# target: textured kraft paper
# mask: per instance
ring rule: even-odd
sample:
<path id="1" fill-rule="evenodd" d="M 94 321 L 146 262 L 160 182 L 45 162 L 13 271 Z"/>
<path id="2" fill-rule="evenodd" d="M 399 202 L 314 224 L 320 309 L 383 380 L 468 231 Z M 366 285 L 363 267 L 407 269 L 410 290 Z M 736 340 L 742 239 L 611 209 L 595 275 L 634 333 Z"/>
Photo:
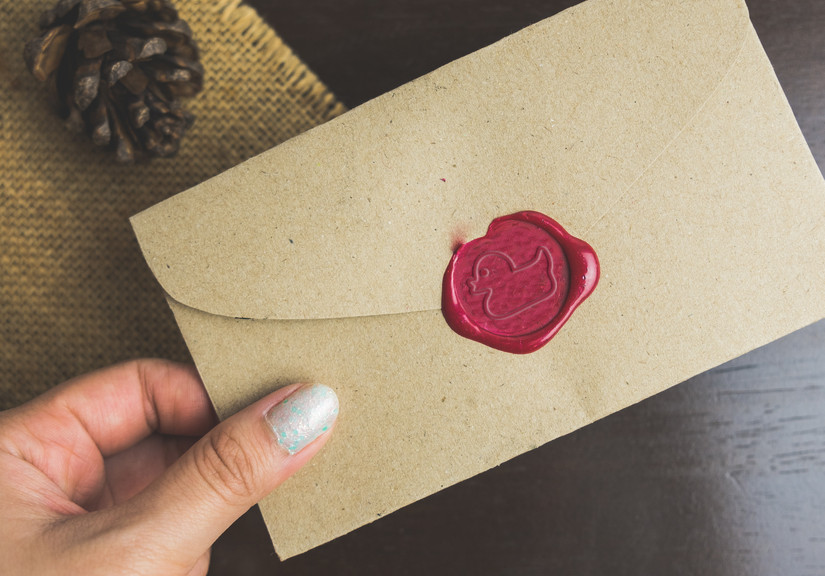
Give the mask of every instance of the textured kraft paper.
<path id="1" fill-rule="evenodd" d="M 135 216 L 131 219 L 144 255 L 163 289 L 221 418 L 280 386 L 297 381 L 320 381 L 335 387 L 341 402 L 340 420 L 329 444 L 312 463 L 260 504 L 279 556 L 291 557 L 598 419 L 825 316 L 825 185 L 748 17 L 746 5 L 738 0 L 644 1 L 590 0 L 372 101 Z M 603 269 L 599 286 L 546 348 L 525 356 L 502 353 L 452 333 L 440 312 L 441 280 L 456 241 L 482 237 L 491 219 L 521 210 L 544 212 L 596 249 Z"/>

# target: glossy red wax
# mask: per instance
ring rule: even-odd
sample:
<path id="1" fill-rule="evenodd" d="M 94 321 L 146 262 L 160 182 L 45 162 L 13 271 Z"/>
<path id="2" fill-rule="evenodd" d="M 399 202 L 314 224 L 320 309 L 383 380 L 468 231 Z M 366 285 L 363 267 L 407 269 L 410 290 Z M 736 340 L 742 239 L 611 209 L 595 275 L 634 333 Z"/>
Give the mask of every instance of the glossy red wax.
<path id="1" fill-rule="evenodd" d="M 503 351 L 522 354 L 532 352 L 544 346 L 559 330 L 580 303 L 590 295 L 598 283 L 599 267 L 597 256 L 588 244 L 570 235 L 555 221 L 541 213 L 526 211 L 498 218 L 491 223 L 485 236 L 466 243 L 456 250 L 443 277 L 442 308 L 445 319 L 453 330 L 462 336 Z"/>

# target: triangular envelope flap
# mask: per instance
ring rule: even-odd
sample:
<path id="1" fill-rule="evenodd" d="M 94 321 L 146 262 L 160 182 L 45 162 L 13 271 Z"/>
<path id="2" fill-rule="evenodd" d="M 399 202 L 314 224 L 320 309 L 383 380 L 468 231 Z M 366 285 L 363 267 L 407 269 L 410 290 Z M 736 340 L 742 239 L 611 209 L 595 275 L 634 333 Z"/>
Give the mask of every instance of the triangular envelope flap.
<path id="1" fill-rule="evenodd" d="M 440 308 L 441 277 L 457 242 L 482 235 L 492 218 L 528 208 L 549 214 L 574 234 L 581 234 L 616 202 L 697 114 L 733 64 L 741 48 L 749 16 L 742 0 L 643 1 L 596 0 L 574 7 L 372 101 L 135 216 L 131 221 L 148 263 L 168 295 L 185 305 L 225 317 L 301 319 L 378 315 Z"/>

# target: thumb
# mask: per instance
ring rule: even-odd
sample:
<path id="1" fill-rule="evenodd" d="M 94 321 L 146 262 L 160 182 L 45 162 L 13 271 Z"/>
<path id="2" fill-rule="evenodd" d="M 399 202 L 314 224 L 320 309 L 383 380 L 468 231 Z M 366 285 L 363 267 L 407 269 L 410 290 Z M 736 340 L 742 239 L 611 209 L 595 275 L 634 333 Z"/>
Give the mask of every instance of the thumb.
<path id="1" fill-rule="evenodd" d="M 132 500 L 140 515 L 150 523 L 152 530 L 163 541 L 158 543 L 176 555 L 197 558 L 238 518 L 305 464 L 324 445 L 338 412 L 338 400 L 333 390 L 324 385 L 295 385 L 278 390 L 224 421 L 202 438 L 156 481 Z"/>

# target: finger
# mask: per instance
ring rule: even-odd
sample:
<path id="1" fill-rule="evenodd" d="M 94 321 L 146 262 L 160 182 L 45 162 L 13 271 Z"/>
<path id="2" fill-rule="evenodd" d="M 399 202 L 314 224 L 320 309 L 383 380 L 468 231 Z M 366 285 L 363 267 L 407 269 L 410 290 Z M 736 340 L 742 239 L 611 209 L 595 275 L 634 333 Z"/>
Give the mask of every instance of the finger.
<path id="1" fill-rule="evenodd" d="M 66 382 L 26 406 L 27 426 L 35 436 L 47 442 L 54 436 L 71 437 L 78 441 L 84 434 L 95 444 L 104 457 L 118 452 L 138 442 L 153 432 L 174 435 L 201 436 L 217 422 L 203 385 L 193 367 L 160 360 L 136 360 L 91 373 Z"/>
<path id="2" fill-rule="evenodd" d="M 255 403 L 222 423 L 198 442 L 159 479 L 127 503 L 132 514 L 137 515 L 137 523 L 143 525 L 159 540 L 158 545 L 179 554 L 199 554 L 208 548 L 235 520 L 307 462 L 324 444 L 338 412 L 338 401 L 332 389 L 319 385 L 303 385 L 284 388 Z"/>
<path id="3" fill-rule="evenodd" d="M 135 444 L 155 431 L 175 435 L 202 435 L 215 424 L 216 419 L 201 381 L 192 367 L 161 360 L 137 360 L 79 377 L 61 385 L 19 408 L 3 413 L 7 423 L 0 441 L 0 448 L 26 461 L 47 476 L 70 500 L 85 505 L 99 493 L 104 481 L 103 458 L 121 451 Z"/>
<path id="4" fill-rule="evenodd" d="M 124 502 L 141 491 L 158 477 L 195 443 L 194 437 L 161 435 L 155 434 L 144 439 L 135 445 L 106 459 L 105 464 L 106 485 L 98 492 L 99 497 L 95 503 L 87 503 L 84 507 L 91 511 L 109 507 Z"/>

